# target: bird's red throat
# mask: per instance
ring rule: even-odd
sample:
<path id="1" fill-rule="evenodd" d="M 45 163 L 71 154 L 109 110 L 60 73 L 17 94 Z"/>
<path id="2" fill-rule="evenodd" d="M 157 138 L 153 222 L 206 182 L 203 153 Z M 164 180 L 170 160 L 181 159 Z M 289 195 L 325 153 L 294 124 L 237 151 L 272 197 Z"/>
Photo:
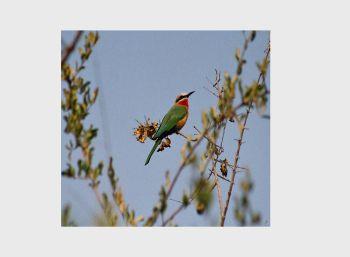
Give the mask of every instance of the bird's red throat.
<path id="1" fill-rule="evenodd" d="M 188 103 L 188 98 L 183 98 L 185 99 L 182 99 L 175 104 L 179 105 L 188 107 L 189 106 Z"/>

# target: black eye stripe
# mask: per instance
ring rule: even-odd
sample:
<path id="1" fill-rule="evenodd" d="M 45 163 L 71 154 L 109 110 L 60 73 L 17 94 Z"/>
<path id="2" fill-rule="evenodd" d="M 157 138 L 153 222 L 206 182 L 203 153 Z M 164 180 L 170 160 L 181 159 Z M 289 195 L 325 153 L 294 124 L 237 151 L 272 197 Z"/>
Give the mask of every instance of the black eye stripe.
<path id="1" fill-rule="evenodd" d="M 185 95 L 183 96 L 178 96 L 176 100 L 176 102 L 178 102 L 182 99 L 186 98 L 188 96 Z"/>

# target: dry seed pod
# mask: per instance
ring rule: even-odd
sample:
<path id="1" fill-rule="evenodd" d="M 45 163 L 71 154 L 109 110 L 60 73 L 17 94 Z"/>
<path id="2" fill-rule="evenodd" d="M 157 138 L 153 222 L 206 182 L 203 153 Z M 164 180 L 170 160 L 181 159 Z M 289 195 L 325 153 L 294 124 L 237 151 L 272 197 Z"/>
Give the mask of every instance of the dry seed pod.
<path id="1" fill-rule="evenodd" d="M 158 152 L 162 151 L 166 148 L 170 148 L 171 146 L 171 141 L 168 137 L 166 138 L 162 141 L 160 146 L 157 151 Z"/>
<path id="2" fill-rule="evenodd" d="M 224 177 L 228 176 L 227 175 L 227 165 L 228 163 L 226 159 L 221 163 L 220 170 L 221 172 Z"/>
<path id="3" fill-rule="evenodd" d="M 158 122 L 149 122 L 149 119 L 146 119 L 146 122 L 143 124 L 139 122 L 138 121 L 139 125 L 136 129 L 135 127 L 133 134 L 136 136 L 136 140 L 142 143 L 144 143 L 147 138 L 151 138 L 151 140 L 153 135 L 157 130 L 158 126 Z"/>

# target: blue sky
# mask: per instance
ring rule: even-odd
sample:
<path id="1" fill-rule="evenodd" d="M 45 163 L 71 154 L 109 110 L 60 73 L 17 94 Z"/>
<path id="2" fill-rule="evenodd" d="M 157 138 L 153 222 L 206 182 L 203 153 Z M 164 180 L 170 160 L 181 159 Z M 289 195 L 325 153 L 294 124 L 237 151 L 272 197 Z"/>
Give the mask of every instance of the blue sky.
<path id="1" fill-rule="evenodd" d="M 232 74 L 235 66 L 234 52 L 237 47 L 241 48 L 244 39 L 241 31 L 103 31 L 83 74 L 85 78 L 100 87 L 100 96 L 85 124 L 94 123 L 99 129 L 99 137 L 94 141 L 95 151 L 95 160 L 104 160 L 107 165 L 109 155 L 113 156 L 117 174 L 127 202 L 137 215 L 142 214 L 148 216 L 157 200 L 160 186 L 165 180 L 165 171 L 169 170 L 172 178 L 180 162 L 180 150 L 184 143 L 184 137 L 172 136 L 172 147 L 160 153 L 155 153 L 149 165 L 144 166 L 144 162 L 154 142 L 146 141 L 145 145 L 137 142 L 132 133 L 137 124 L 135 119 L 142 121 L 145 115 L 153 120 L 160 120 L 172 105 L 176 95 L 182 92 L 197 91 L 190 98 L 190 115 L 186 125 L 182 130 L 183 134 L 191 135 L 195 133 L 193 126 L 201 127 L 201 112 L 216 104 L 216 99 L 202 87 L 209 86 L 206 77 L 214 80 L 214 69 Z M 246 143 L 242 145 L 239 166 L 250 167 L 255 186 L 251 199 L 254 210 L 261 211 L 263 224 L 270 224 L 270 122 L 253 112 L 248 121 L 249 130 L 245 135 Z M 73 217 L 81 225 L 92 225 L 94 216 L 99 212 L 99 207 L 87 181 L 81 181 L 62 178 L 61 187 L 62 204 L 71 203 L 73 207 Z M 257 79 L 259 73 L 255 63 L 262 60 L 269 38 L 269 32 L 258 32 L 255 41 L 251 43 L 246 54 L 247 63 L 244 68 L 242 77 L 245 85 Z M 178 215 L 175 221 L 179 226 L 199 226 L 218 225 L 218 205 L 216 201 L 208 215 L 198 216 L 192 205 Z M 183 191 L 189 188 L 194 170 L 188 166 L 183 172 L 170 198 L 180 199 Z M 237 137 L 237 128 L 231 124 L 227 129 L 224 143 L 225 157 L 232 160 L 236 145 L 233 139 Z M 61 162 L 62 168 L 66 166 L 67 152 L 64 146 L 69 138 L 62 130 Z M 233 200 L 228 211 L 226 225 L 237 225 L 233 218 Z M 62 32 L 62 37 L 65 42 L 70 42 L 73 32 Z M 109 191 L 109 185 L 105 175 L 100 188 Z M 169 201 L 168 211 L 174 209 L 179 203 Z M 236 177 L 236 186 L 245 174 L 239 173 Z M 221 183 L 225 192 L 229 186 L 225 181 Z M 70 61 L 74 61 L 77 56 L 72 54 Z M 238 190 L 238 186 L 234 191 L 233 196 Z"/>

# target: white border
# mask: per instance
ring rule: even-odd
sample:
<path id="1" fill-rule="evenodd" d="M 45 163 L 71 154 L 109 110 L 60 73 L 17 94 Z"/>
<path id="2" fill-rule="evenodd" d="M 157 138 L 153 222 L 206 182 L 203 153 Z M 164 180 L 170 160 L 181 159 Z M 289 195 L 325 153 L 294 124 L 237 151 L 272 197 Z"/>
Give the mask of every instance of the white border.
<path id="1" fill-rule="evenodd" d="M 242 256 L 274 255 L 278 256 L 321 255 L 331 256 L 349 255 L 344 228 L 349 227 L 349 206 L 347 197 L 349 193 L 349 174 L 348 153 L 349 140 L 348 103 L 349 90 L 347 74 L 349 59 L 348 7 L 339 1 L 328 3 L 299 1 L 287 2 L 263 1 L 213 1 L 209 4 L 199 1 L 175 1 L 168 3 L 164 1 L 129 1 L 105 3 L 101 1 L 92 4 L 87 1 L 61 1 L 57 2 L 23 1 L 3 4 L 0 17 L 2 29 L 1 50 L 1 107 L 2 112 L 1 147 L 2 165 L 1 210 L 1 256 L 99 256 L 110 254 L 129 256 L 140 255 L 185 256 L 219 256 L 225 253 Z M 271 84 L 271 212 L 272 228 L 177 228 L 173 229 L 87 228 L 60 228 L 59 166 L 60 162 L 60 82 L 59 78 L 60 40 L 60 29 L 258 29 L 271 30 L 272 53 Z"/>

